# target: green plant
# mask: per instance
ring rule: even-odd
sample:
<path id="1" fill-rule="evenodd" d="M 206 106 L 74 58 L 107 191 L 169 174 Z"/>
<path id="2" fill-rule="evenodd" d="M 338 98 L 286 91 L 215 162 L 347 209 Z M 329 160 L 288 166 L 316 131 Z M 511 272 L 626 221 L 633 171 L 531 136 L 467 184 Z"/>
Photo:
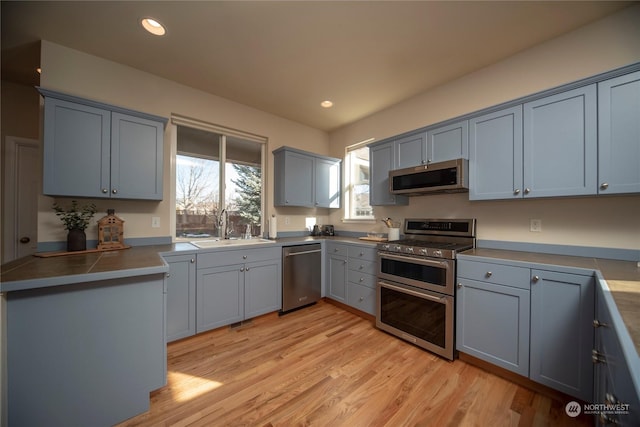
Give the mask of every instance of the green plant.
<path id="1" fill-rule="evenodd" d="M 66 230 L 78 229 L 85 230 L 87 227 L 91 219 L 97 211 L 96 207 L 93 203 L 79 207 L 76 200 L 73 200 L 70 209 L 63 209 L 57 202 L 53 204 L 53 208 L 56 213 L 55 213 L 61 220 L 64 224 Z"/>

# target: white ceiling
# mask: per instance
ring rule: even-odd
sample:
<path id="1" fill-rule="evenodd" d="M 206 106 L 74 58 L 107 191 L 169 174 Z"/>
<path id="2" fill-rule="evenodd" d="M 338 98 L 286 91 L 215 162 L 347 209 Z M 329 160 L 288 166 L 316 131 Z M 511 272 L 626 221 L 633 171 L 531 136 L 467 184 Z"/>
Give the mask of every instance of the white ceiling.
<path id="1" fill-rule="evenodd" d="M 564 1 L 541 2 L 383 1 L 233 1 L 145 1 L 25 2 L 2 1 L 2 20 L 3 78 L 19 79 L 19 74 L 32 73 L 31 65 L 19 67 L 21 57 L 38 58 L 32 48 L 43 39 L 127 65 L 243 104 L 323 130 L 330 131 L 381 110 L 408 98 L 610 14 L 632 3 L 601 1 L 592 2 Z M 139 18 L 153 16 L 168 28 L 165 37 L 150 36 L 139 26 Z M 334 101 L 334 108 L 322 109 L 319 103 L 327 98 Z"/>

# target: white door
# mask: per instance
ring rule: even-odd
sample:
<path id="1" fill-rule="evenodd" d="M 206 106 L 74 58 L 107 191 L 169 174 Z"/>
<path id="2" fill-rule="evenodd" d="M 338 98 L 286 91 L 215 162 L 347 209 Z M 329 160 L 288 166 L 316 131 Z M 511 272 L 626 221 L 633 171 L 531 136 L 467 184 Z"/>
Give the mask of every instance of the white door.
<path id="1" fill-rule="evenodd" d="M 2 263 L 37 252 L 37 204 L 38 196 L 41 186 L 41 167 L 39 142 L 35 140 L 8 136 L 6 140 L 6 146 L 4 163 L 5 167 L 5 177 L 4 200 L 5 208 Z"/>

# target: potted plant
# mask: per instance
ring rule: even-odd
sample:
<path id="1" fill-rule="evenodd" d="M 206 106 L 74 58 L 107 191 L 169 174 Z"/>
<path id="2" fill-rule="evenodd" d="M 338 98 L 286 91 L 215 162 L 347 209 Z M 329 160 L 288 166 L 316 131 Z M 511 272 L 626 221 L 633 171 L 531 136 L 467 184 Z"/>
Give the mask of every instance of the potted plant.
<path id="1" fill-rule="evenodd" d="M 80 207 L 75 199 L 73 200 L 69 209 L 62 208 L 57 202 L 53 204 L 53 208 L 56 214 L 61 220 L 68 231 L 67 240 L 67 251 L 81 251 L 86 250 L 86 236 L 85 231 L 91 219 L 97 211 L 96 207 L 93 203 Z"/>

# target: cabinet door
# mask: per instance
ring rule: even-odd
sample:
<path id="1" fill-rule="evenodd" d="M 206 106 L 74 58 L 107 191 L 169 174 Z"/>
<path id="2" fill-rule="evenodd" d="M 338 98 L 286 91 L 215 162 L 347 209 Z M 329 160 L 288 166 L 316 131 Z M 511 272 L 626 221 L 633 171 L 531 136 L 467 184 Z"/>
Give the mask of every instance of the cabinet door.
<path id="1" fill-rule="evenodd" d="M 348 305 L 371 315 L 375 315 L 376 301 L 376 290 L 377 289 L 349 282 L 347 290 L 347 303 Z"/>
<path id="2" fill-rule="evenodd" d="M 640 71 L 613 79 L 598 83 L 598 120 L 599 127 L 598 152 L 599 194 L 627 193 L 640 192 Z"/>
<path id="3" fill-rule="evenodd" d="M 168 256 L 164 258 L 169 265 L 169 271 L 167 279 L 167 300 L 166 323 L 166 336 L 167 342 L 194 335 L 196 332 L 196 272 L 195 255 L 178 255 L 174 256 Z"/>
<path id="4" fill-rule="evenodd" d="M 465 279 L 459 279 L 459 287 L 456 298 L 456 349 L 524 376 L 529 376 L 529 332 L 530 294 L 528 290 Z"/>
<path id="5" fill-rule="evenodd" d="M 277 178 L 275 193 L 277 194 L 275 202 L 275 206 L 293 206 L 314 207 L 314 172 L 314 158 L 300 153 L 285 151 L 278 154 L 283 161 L 276 160 L 276 173 Z"/>
<path id="6" fill-rule="evenodd" d="M 251 263 L 247 263 L 245 268 L 244 289 L 244 318 L 246 319 L 267 313 L 276 311 L 281 309 L 282 305 L 282 295 L 281 262 L 279 260 Z"/>
<path id="7" fill-rule="evenodd" d="M 315 158 L 315 179 L 314 186 L 315 206 L 327 208 L 340 208 L 340 190 L 341 184 L 340 180 L 341 172 L 341 162 L 333 160 L 321 158 Z"/>
<path id="8" fill-rule="evenodd" d="M 400 169 L 425 164 L 427 160 L 426 132 L 422 132 L 422 133 L 401 138 L 394 142 L 395 150 L 395 165 L 394 169 Z"/>
<path id="9" fill-rule="evenodd" d="M 392 141 L 387 143 L 370 148 L 370 183 L 369 194 L 371 206 L 392 205 L 408 205 L 408 198 L 405 196 L 398 196 L 394 195 L 389 192 L 389 171 L 394 168 L 394 146 Z"/>
<path id="10" fill-rule="evenodd" d="M 328 276 L 330 281 L 329 286 L 329 296 L 334 299 L 342 302 L 346 301 L 347 266 L 347 258 L 333 255 L 329 255 L 329 262 L 328 266 L 329 270 Z"/>
<path id="11" fill-rule="evenodd" d="M 532 269 L 531 302 L 530 379 L 589 402 L 593 397 L 593 364 L 590 356 L 594 343 L 592 322 L 594 318 L 594 277 Z"/>
<path id="12" fill-rule="evenodd" d="M 243 320 L 244 314 L 244 264 L 221 267 L 199 269 L 197 275 L 197 316 L 196 329 L 198 333 Z"/>
<path id="13" fill-rule="evenodd" d="M 522 106 L 515 107 L 474 118 L 469 121 L 469 163 L 470 183 L 469 196 L 470 200 L 508 199 L 522 197 L 523 161 Z"/>
<path id="14" fill-rule="evenodd" d="M 441 127 L 427 131 L 427 163 L 437 162 L 461 158 L 468 159 L 468 120 Z"/>
<path id="15" fill-rule="evenodd" d="M 139 199 L 162 200 L 163 194 L 162 182 L 163 172 L 163 124 L 158 122 L 114 112 L 112 113 L 111 130 L 111 197 L 127 199 Z"/>
<path id="16" fill-rule="evenodd" d="M 110 112 L 105 110 L 48 97 L 45 100 L 44 125 L 43 193 L 47 195 L 89 197 L 98 198 L 109 197 L 110 185 Z"/>
<path id="17" fill-rule="evenodd" d="M 541 197 L 597 194 L 597 124 L 596 85 L 594 84 L 524 104 L 524 197 Z"/>

